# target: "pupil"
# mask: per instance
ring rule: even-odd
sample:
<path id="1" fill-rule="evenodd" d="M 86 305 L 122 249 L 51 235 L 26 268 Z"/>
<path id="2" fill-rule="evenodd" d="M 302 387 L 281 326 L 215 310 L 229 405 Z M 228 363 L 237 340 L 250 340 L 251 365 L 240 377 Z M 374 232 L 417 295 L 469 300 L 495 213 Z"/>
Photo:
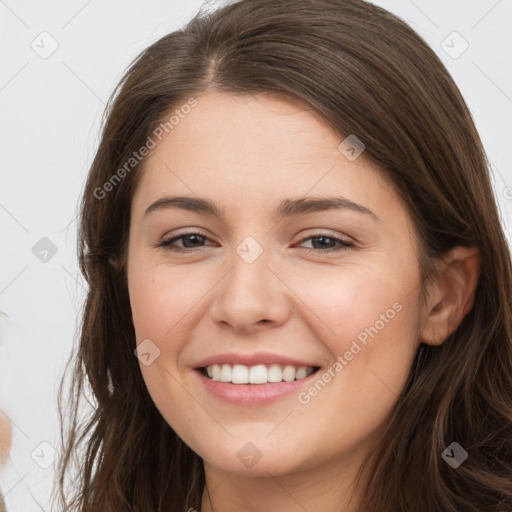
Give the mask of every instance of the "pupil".
<path id="1" fill-rule="evenodd" d="M 189 235 L 184 238 L 184 242 L 186 241 L 190 241 L 190 239 L 196 239 L 196 242 L 200 242 L 200 240 L 198 240 L 202 238 L 202 236 L 198 235 Z M 188 246 L 186 245 L 188 244 L 184 243 L 185 246 Z M 194 243 L 192 243 L 192 246 L 194 246 Z"/>
<path id="2" fill-rule="evenodd" d="M 329 237 L 317 237 L 317 242 L 318 240 L 326 242 L 324 241 L 326 240 L 333 240 Z M 319 244 L 322 245 L 322 244 L 323 243 Z M 328 243 L 327 245 L 329 245 Z"/>

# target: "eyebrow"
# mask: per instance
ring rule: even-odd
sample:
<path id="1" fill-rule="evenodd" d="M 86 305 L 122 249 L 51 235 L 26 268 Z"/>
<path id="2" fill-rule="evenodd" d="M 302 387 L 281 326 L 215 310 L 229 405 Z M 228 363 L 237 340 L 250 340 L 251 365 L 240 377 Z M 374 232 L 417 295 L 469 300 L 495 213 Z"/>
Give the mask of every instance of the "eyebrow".
<path id="1" fill-rule="evenodd" d="M 286 199 L 282 201 L 273 214 L 278 218 L 307 214 L 332 210 L 349 210 L 368 215 L 380 223 L 380 218 L 373 212 L 364 206 L 342 197 L 308 197 L 296 199 Z M 144 217 L 153 212 L 174 208 L 190 211 L 207 216 L 215 216 L 224 221 L 224 211 L 219 208 L 216 204 L 209 200 L 204 198 L 184 196 L 165 196 L 155 201 L 145 210 Z"/>

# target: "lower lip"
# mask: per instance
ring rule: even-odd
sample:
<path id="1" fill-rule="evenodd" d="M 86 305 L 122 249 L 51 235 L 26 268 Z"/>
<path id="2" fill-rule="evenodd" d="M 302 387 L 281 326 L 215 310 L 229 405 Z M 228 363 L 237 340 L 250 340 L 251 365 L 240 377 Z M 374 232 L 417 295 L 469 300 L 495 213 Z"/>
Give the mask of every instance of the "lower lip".
<path id="1" fill-rule="evenodd" d="M 195 370 L 206 390 L 216 397 L 230 404 L 247 406 L 264 405 L 272 403 L 280 399 L 293 394 L 298 394 L 302 388 L 310 384 L 313 379 L 317 377 L 318 370 L 307 377 L 302 379 L 289 382 L 272 383 L 262 384 L 237 384 L 215 381 L 203 375 L 200 370 Z"/>

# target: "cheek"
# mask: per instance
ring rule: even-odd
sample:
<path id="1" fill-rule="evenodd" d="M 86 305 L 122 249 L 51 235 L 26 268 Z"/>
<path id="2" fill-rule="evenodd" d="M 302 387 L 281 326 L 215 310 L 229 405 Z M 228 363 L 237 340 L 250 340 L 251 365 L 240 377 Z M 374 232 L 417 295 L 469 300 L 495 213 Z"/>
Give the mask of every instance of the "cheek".
<path id="1" fill-rule="evenodd" d="M 187 422 L 186 414 L 181 411 L 176 419 L 173 415 L 177 404 L 190 399 L 179 382 L 183 379 L 183 369 L 180 365 L 180 360 L 197 322 L 197 308 L 201 308 L 201 302 L 205 300 L 205 294 L 214 286 L 216 279 L 209 283 L 207 275 L 210 271 L 196 267 L 179 267 L 159 264 L 140 258 L 132 257 L 128 275 L 129 292 L 137 344 L 146 343 L 154 361 L 147 365 L 140 364 L 141 372 L 149 392 L 156 406 L 170 424 Z"/>
<path id="2" fill-rule="evenodd" d="M 138 343 L 143 338 L 152 339 L 158 346 L 163 338 L 171 336 L 173 338 L 179 337 L 180 332 L 187 328 L 186 316 L 193 310 L 194 305 L 198 303 L 205 292 L 205 285 L 198 272 L 169 266 L 139 262 L 134 258 L 131 272 L 129 272 L 128 278 L 130 299 L 135 329 Z"/>
<path id="3" fill-rule="evenodd" d="M 410 293 L 410 281 L 397 279 L 395 284 L 373 273 L 372 279 L 353 273 L 340 278 L 338 282 L 324 283 L 324 293 L 310 291 L 308 298 L 311 307 L 331 329 L 319 326 L 325 334 L 321 340 L 332 355 L 332 363 L 318 375 L 318 379 L 297 398 L 300 404 L 294 419 L 301 423 L 307 431 L 307 435 L 313 436 L 323 428 L 328 431 L 332 445 L 342 451 L 360 443 L 384 426 L 406 383 L 417 347 L 415 313 L 417 296 Z M 327 456 L 330 451 L 323 453 L 319 450 L 318 457 Z"/>
<path id="4" fill-rule="evenodd" d="M 188 409 L 184 405 L 189 397 L 181 384 L 182 378 L 179 371 L 179 358 L 191 329 L 187 316 L 202 295 L 197 284 L 190 285 L 186 271 L 180 271 L 176 268 L 158 265 L 133 258 L 131 271 L 128 276 L 130 298 L 137 344 L 143 344 L 151 355 L 151 359 L 147 365 L 141 358 L 140 370 L 148 391 L 155 405 L 169 425 L 181 425 L 185 431 L 193 424 L 193 417 L 189 418 Z"/>
<path id="5" fill-rule="evenodd" d="M 313 283 L 302 288 L 301 299 L 314 314 L 309 315 L 319 338 L 331 354 L 330 374 L 324 374 L 326 386 L 331 391 L 318 393 L 311 389 L 312 394 L 304 395 L 304 403 L 313 398 L 321 409 L 335 403 L 361 417 L 361 426 L 363 417 L 378 417 L 381 421 L 392 407 L 405 385 L 418 344 L 417 327 L 417 312 L 419 297 L 419 272 L 413 256 L 408 265 L 388 263 L 370 268 L 361 266 L 341 269 L 335 273 L 323 271 L 307 282 L 304 274 L 298 281 Z M 318 388 L 325 389 L 321 383 Z"/>
<path id="6" fill-rule="evenodd" d="M 402 261 L 400 265 L 391 261 L 370 265 L 348 265 L 338 268 L 330 267 L 291 273 L 282 275 L 297 293 L 305 306 L 303 318 L 310 317 L 317 327 L 318 334 L 324 333 L 322 341 L 337 355 L 349 349 L 351 340 L 358 340 L 363 344 L 374 338 L 399 338 L 399 343 L 410 343 L 415 322 L 419 293 L 419 271 L 410 261 L 406 266 Z"/>

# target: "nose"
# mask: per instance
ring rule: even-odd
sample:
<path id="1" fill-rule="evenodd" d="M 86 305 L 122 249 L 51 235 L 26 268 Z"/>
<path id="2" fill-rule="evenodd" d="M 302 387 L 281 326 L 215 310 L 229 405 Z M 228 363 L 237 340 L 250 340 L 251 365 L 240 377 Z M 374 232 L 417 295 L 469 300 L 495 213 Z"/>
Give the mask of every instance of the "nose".
<path id="1" fill-rule="evenodd" d="M 230 327 L 239 334 L 245 334 L 254 333 L 266 328 L 279 326 L 285 322 L 289 314 L 289 289 L 276 273 L 277 264 L 273 261 L 269 251 L 264 250 L 253 261 L 242 252 L 234 252 L 231 259 L 232 267 L 216 288 L 216 296 L 211 307 L 211 314 L 214 321 Z"/>

